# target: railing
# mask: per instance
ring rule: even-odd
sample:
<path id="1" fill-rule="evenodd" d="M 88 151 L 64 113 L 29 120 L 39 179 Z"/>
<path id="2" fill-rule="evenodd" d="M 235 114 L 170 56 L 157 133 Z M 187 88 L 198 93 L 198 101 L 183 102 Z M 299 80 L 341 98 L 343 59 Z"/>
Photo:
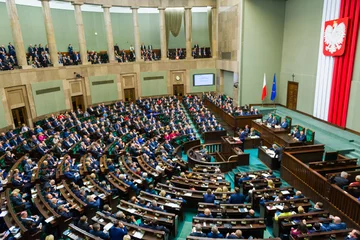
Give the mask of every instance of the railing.
<path id="1" fill-rule="evenodd" d="M 326 178 L 310 168 L 295 157 L 286 152 L 283 157 L 282 164 L 282 170 L 281 175 L 285 180 L 290 182 L 294 187 L 308 187 L 308 189 L 301 189 L 304 190 L 309 190 L 316 194 L 318 199 L 321 198 L 328 201 L 332 208 L 336 211 L 339 211 L 335 214 L 340 214 L 347 219 L 352 222 L 354 226 L 360 227 L 360 202 L 354 197 L 334 184 L 329 183 Z"/>

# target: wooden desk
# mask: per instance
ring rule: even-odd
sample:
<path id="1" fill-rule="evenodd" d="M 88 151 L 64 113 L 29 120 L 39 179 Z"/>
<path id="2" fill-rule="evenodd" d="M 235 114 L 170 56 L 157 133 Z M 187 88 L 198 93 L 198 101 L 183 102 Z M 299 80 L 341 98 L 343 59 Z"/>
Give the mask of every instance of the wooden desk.
<path id="1" fill-rule="evenodd" d="M 132 239 L 145 240 L 163 240 L 167 239 L 167 234 L 163 231 L 154 230 L 149 228 L 142 227 L 129 223 L 122 221 L 121 221 L 126 227 L 128 231 L 128 233 L 131 237 Z M 94 217 L 93 216 L 92 221 L 96 222 L 103 226 L 104 226 L 109 223 L 113 223 L 117 221 L 119 221 L 118 220 L 110 216 L 106 216 L 106 215 L 98 211 Z M 140 232 L 144 234 L 141 238 L 137 237 L 136 232 Z M 105 221 L 103 221 L 99 220 L 101 219 Z"/>
<path id="2" fill-rule="evenodd" d="M 300 220 L 304 219 L 308 222 L 310 223 L 315 222 L 319 222 L 322 220 L 327 221 L 332 220 L 328 219 L 329 216 L 329 212 L 325 211 L 320 211 L 322 212 L 312 212 L 301 214 L 295 214 L 291 216 L 281 217 L 279 217 L 277 221 L 273 220 L 273 236 L 278 237 L 282 234 L 289 234 L 290 232 L 291 227 L 295 227 L 297 226 L 299 221 L 293 221 L 301 219 Z"/>
<path id="3" fill-rule="evenodd" d="M 228 217 L 237 218 L 235 217 L 245 218 L 251 208 L 251 203 L 241 204 L 229 204 L 223 203 L 217 204 L 200 202 L 198 204 L 198 213 L 203 213 L 206 208 L 210 209 L 212 213 L 213 217 L 217 217 L 221 216 L 224 218 L 228 216 Z"/>
<path id="4" fill-rule="evenodd" d="M 265 205 L 260 205 L 260 217 L 264 217 L 266 220 L 267 225 L 272 225 L 272 219 L 277 211 L 281 211 L 282 213 L 282 209 L 277 208 L 276 206 L 281 204 L 285 205 L 289 207 L 290 211 L 295 211 L 296 213 L 298 206 L 302 206 L 306 212 L 307 212 L 312 205 L 309 198 L 297 198 L 299 199 L 281 200 L 283 201 L 273 202 L 266 202 Z"/>
<path id="5" fill-rule="evenodd" d="M 267 166 L 271 169 L 274 170 L 276 170 L 280 168 L 281 162 L 280 162 L 278 157 L 272 157 L 266 153 L 266 150 L 259 146 L 258 149 L 258 158 Z"/>
<path id="6" fill-rule="evenodd" d="M 203 232 L 210 232 L 213 224 L 217 225 L 219 231 L 224 234 L 236 231 L 237 230 L 241 230 L 245 238 L 247 238 L 251 235 L 255 238 L 263 238 L 263 234 L 266 227 L 265 223 L 263 218 L 242 219 L 234 218 L 236 219 L 222 218 L 211 218 L 193 217 L 193 226 L 200 223 L 202 227 Z M 226 225 L 231 225 L 231 229 Z"/>
<path id="7" fill-rule="evenodd" d="M 301 142 L 294 140 L 294 138 L 288 135 L 288 131 L 287 129 L 275 128 L 270 128 L 265 124 L 261 123 L 263 122 L 252 121 L 251 123 L 251 127 L 253 127 L 259 131 L 261 135 L 261 138 L 265 141 L 264 146 L 266 143 L 270 145 L 274 143 L 275 142 L 285 147 L 299 146 L 303 145 L 303 142 Z"/>
<path id="8" fill-rule="evenodd" d="M 217 106 L 207 98 L 205 98 L 204 101 L 204 105 L 208 108 L 213 112 L 220 116 L 224 121 L 234 129 L 234 131 L 239 128 L 243 128 L 247 125 L 251 125 L 252 120 L 258 119 L 262 119 L 262 115 L 255 115 L 241 116 L 237 116 L 235 117 L 228 113 L 224 111 L 224 110 Z"/>

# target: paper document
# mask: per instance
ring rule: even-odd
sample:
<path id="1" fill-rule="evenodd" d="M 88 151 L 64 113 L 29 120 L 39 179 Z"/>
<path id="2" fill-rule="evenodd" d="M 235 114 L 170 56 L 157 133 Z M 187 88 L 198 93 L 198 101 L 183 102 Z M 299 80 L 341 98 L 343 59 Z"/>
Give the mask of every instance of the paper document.
<path id="1" fill-rule="evenodd" d="M 54 219 L 55 221 L 55 217 L 53 216 L 50 217 L 45 220 L 46 223 L 49 223 L 53 221 Z"/>
<path id="2" fill-rule="evenodd" d="M 109 231 L 109 230 L 113 225 L 114 227 L 114 224 L 110 222 L 111 223 L 106 224 L 103 229 L 107 231 Z"/>
<path id="3" fill-rule="evenodd" d="M 133 235 L 133 237 L 138 239 L 142 239 L 144 235 L 144 233 L 139 231 L 136 231 Z"/>

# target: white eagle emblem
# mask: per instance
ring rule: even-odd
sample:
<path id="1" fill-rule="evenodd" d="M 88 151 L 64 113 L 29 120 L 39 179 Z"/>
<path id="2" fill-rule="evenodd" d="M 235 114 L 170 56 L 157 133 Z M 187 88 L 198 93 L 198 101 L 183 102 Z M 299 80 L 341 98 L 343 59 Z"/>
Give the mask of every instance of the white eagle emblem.
<path id="1" fill-rule="evenodd" d="M 332 54 L 337 51 L 341 49 L 343 42 L 344 39 L 346 35 L 346 27 L 344 23 L 336 24 L 338 23 L 334 22 L 333 26 L 329 25 L 326 27 L 324 35 L 324 41 L 326 45 L 325 50 L 331 53 Z"/>

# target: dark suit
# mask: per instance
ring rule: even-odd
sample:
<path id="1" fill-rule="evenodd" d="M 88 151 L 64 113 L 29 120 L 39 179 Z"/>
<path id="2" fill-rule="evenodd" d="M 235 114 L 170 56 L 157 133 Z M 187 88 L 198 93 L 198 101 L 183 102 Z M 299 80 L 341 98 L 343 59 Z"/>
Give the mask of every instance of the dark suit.
<path id="1" fill-rule="evenodd" d="M 109 231 L 110 239 L 118 240 L 119 239 L 121 240 L 128 232 L 125 226 L 124 227 L 124 228 L 117 227 L 113 226 Z"/>

